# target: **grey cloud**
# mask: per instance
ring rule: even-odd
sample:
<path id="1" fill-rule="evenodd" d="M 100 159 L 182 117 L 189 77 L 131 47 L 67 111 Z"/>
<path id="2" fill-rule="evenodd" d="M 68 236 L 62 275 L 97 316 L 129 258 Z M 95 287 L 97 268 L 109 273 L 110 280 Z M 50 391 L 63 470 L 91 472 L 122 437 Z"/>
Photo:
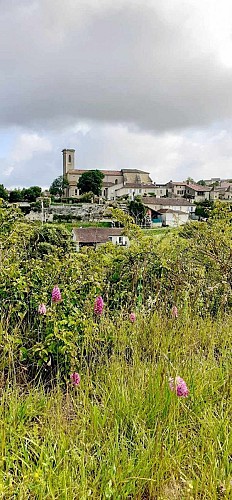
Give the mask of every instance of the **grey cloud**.
<path id="1" fill-rule="evenodd" d="M 232 110 L 232 71 L 221 64 L 209 44 L 204 43 L 204 37 L 198 40 L 194 28 L 194 7 L 185 2 L 179 2 L 180 8 L 172 15 L 159 8 L 160 1 L 139 3 L 123 0 L 116 5 L 112 2 L 103 0 L 101 8 L 95 1 L 84 2 L 43 0 L 30 2 L 22 0 L 16 3 L 10 1 L 0 15 L 0 41 L 2 49 L 0 57 L 0 77 L 1 81 L 0 122 L 1 126 L 24 125 L 43 129 L 61 127 L 73 124 L 79 120 L 92 120 L 101 122 L 131 124 L 140 129 L 158 131 L 206 125 L 220 119 L 230 118 Z"/>
<path id="2" fill-rule="evenodd" d="M 184 133 L 170 132 L 155 134 L 143 132 L 138 133 L 133 128 L 129 129 L 120 125 L 114 126 L 92 124 L 89 128 L 84 124 L 51 134 L 49 145 L 44 137 L 33 134 L 26 136 L 21 134 L 8 157 L 1 160 L 4 170 L 0 169 L 0 182 L 8 187 L 17 186 L 28 186 L 36 184 L 43 186 L 49 186 L 54 178 L 62 174 L 62 147 L 74 147 L 76 151 L 76 168 L 104 169 L 141 168 L 150 172 L 153 180 L 157 182 L 166 182 L 171 179 L 183 180 L 190 176 L 195 179 L 217 177 L 231 178 L 231 163 L 232 147 L 231 142 L 232 124 L 223 123 L 218 127 L 212 127 L 208 129 L 190 130 Z"/>

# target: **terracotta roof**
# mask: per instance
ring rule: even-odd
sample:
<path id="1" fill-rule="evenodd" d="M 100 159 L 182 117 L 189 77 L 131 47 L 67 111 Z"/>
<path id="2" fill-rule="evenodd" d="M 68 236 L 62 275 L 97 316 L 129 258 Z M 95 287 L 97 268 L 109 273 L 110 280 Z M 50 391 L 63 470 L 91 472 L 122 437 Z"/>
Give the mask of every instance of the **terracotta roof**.
<path id="1" fill-rule="evenodd" d="M 67 173 L 73 174 L 80 175 L 91 170 L 96 170 L 96 169 L 69 169 Z M 121 176 L 122 176 L 122 172 L 121 171 L 109 170 L 100 170 L 104 175 Z"/>
<path id="2" fill-rule="evenodd" d="M 168 206 L 192 206 L 192 203 L 191 203 L 187 200 L 183 198 L 163 198 L 147 197 L 143 197 L 142 200 L 145 205 L 159 205 Z"/>
<path id="3" fill-rule="evenodd" d="M 187 189 L 188 187 L 194 190 L 200 192 L 198 191 L 203 192 L 207 192 L 211 191 L 212 188 L 208 186 L 204 186 L 196 184 L 186 184 Z"/>
<path id="4" fill-rule="evenodd" d="M 88 228 L 73 228 L 73 231 L 75 235 L 76 239 L 79 243 L 105 243 L 109 241 L 109 237 L 112 236 L 121 236 L 123 231 L 123 228 L 97 228 L 92 227 Z"/>
<path id="5" fill-rule="evenodd" d="M 182 186 L 188 188 L 190 188 L 196 191 L 203 191 L 201 192 L 211 191 L 211 187 L 207 186 L 203 186 L 198 184 L 193 184 L 189 183 L 189 184 L 185 182 L 170 182 L 166 184 L 169 184 L 175 186 Z"/>

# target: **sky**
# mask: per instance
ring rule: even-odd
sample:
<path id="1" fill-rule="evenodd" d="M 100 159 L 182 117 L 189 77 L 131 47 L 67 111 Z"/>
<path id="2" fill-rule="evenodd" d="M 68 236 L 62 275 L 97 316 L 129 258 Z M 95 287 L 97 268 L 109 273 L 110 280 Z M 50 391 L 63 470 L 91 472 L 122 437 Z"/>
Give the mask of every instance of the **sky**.
<path id="1" fill-rule="evenodd" d="M 154 182 L 185 180 L 189 176 L 196 180 L 214 177 L 232 178 L 232 0 L 116 0 L 0 0 L 0 183 L 9 188 L 37 185 L 48 187 L 54 179 L 62 173 L 62 148 L 76 149 L 75 168 L 108 169 L 134 168 L 149 171 Z"/>

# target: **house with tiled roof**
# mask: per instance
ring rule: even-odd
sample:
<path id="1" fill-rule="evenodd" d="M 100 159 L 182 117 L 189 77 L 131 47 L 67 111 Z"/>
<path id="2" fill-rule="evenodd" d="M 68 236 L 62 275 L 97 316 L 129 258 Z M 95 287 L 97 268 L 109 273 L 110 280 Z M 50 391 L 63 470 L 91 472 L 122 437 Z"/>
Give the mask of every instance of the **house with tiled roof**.
<path id="1" fill-rule="evenodd" d="M 96 248 L 100 245 L 109 242 L 113 243 L 114 245 L 125 246 L 125 247 L 129 246 L 129 238 L 123 234 L 123 228 L 117 228 L 113 227 L 109 228 L 99 227 L 90 227 L 86 228 L 73 228 L 72 235 L 73 233 L 73 240 L 75 244 L 77 252 L 84 246 L 92 247 Z"/>
<path id="2" fill-rule="evenodd" d="M 161 225 L 165 226 L 176 227 L 187 222 L 189 220 L 194 216 L 196 206 L 190 201 L 186 199 L 182 198 L 165 198 L 147 197 L 143 197 L 142 201 L 147 209 L 147 219 L 149 219 L 152 226 L 156 227 Z"/>
<path id="3" fill-rule="evenodd" d="M 179 198 L 183 197 L 192 201 L 201 202 L 210 199 L 210 192 L 212 188 L 208 186 L 203 186 L 195 183 L 185 182 L 175 182 L 171 181 L 166 184 L 167 188 L 167 193 L 169 197 L 175 197 Z"/>

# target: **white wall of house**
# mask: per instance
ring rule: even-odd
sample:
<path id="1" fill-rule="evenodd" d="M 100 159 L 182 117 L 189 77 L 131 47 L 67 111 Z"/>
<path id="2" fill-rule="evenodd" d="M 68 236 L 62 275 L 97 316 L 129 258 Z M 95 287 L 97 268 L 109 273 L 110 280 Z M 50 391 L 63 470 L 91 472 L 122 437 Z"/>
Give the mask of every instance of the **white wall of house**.
<path id="1" fill-rule="evenodd" d="M 123 186 L 118 186 L 116 190 L 114 188 L 114 200 L 118 197 L 129 195 L 128 196 L 129 199 L 132 200 L 137 196 L 141 196 L 148 195 L 153 192 L 155 196 L 155 185 L 154 187 L 146 186 L 139 185 L 135 187 L 129 187 L 125 185 L 126 186 L 121 185 Z M 113 196 L 113 189 L 112 191 L 111 190 Z"/>
<path id="2" fill-rule="evenodd" d="M 166 212 L 168 213 L 161 214 L 161 218 L 163 222 L 164 225 L 171 227 L 178 227 L 178 226 L 186 223 L 189 219 L 189 214 L 187 213 L 177 213 L 175 214 L 171 212 Z"/>
<path id="3" fill-rule="evenodd" d="M 114 245 L 129 246 L 129 238 L 126 236 L 125 235 L 117 236 L 113 235 L 115 236 L 109 236 L 109 241 L 111 241 Z"/>

